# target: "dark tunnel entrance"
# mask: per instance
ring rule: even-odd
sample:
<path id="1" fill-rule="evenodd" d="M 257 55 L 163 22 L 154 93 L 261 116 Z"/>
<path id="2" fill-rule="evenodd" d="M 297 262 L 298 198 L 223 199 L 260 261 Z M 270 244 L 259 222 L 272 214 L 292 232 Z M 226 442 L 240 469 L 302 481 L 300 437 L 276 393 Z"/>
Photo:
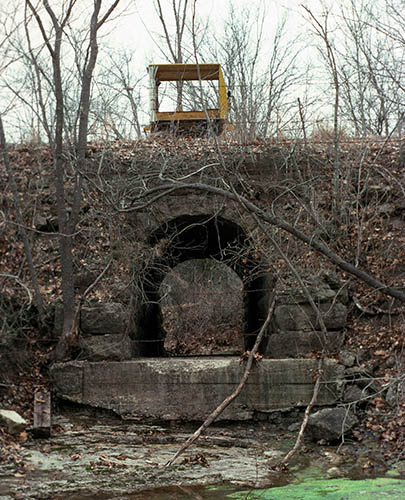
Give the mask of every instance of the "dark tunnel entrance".
<path id="1" fill-rule="evenodd" d="M 201 266 L 204 261 L 211 259 L 221 265 L 227 265 L 243 284 L 243 320 L 244 328 L 242 344 L 244 350 L 251 348 L 267 314 L 268 299 L 272 286 L 272 276 L 266 271 L 266 267 L 255 254 L 252 242 L 238 224 L 218 216 L 204 215 L 183 215 L 169 221 L 161 226 L 150 235 L 148 243 L 157 250 L 158 255 L 146 273 L 143 286 L 146 299 L 143 305 L 138 323 L 140 352 L 140 356 L 163 356 L 168 354 L 165 345 L 166 331 L 163 324 L 161 286 L 166 276 L 182 263 L 192 261 Z"/>

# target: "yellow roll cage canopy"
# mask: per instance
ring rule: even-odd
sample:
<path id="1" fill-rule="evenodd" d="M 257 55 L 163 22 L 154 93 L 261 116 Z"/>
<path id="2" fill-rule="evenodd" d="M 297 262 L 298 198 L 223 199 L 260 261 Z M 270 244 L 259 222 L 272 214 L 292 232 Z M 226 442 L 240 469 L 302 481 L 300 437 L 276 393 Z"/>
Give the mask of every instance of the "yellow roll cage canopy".
<path id="1" fill-rule="evenodd" d="M 201 64 L 153 64 L 148 67 L 150 86 L 150 119 L 151 123 L 148 129 L 152 130 L 161 130 L 175 127 L 179 130 L 190 129 L 194 127 L 198 127 L 207 122 L 207 114 L 216 131 L 220 133 L 228 118 L 228 94 L 220 64 L 216 63 L 205 63 Z M 176 82 L 189 81 L 218 81 L 218 108 L 202 110 L 197 110 L 187 111 L 179 110 L 164 112 L 159 112 L 158 92 L 158 88 L 161 82 L 170 81 Z"/>

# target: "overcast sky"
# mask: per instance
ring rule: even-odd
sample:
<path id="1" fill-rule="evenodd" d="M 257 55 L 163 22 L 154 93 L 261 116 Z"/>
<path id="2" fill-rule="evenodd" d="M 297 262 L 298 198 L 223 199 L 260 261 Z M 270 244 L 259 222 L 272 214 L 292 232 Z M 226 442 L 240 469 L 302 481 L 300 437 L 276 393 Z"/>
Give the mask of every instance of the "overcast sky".
<path id="1" fill-rule="evenodd" d="M 154 7 L 152 0 L 125 0 L 125 13 L 118 21 L 119 28 L 110 31 L 108 38 L 110 44 L 117 47 L 125 47 L 135 50 L 138 56 L 137 61 L 142 60 L 142 64 L 153 62 L 164 62 L 158 47 L 160 41 L 159 36 L 162 32 L 162 28 Z M 265 31 L 269 36 L 284 12 L 288 14 L 291 30 L 291 36 L 296 36 L 300 26 L 303 22 L 302 0 L 197 0 L 196 4 L 198 17 L 203 21 L 208 20 L 210 25 L 216 30 L 220 30 L 223 22 L 227 16 L 228 8 L 230 3 L 236 8 L 248 7 L 251 11 L 256 6 L 262 6 L 265 10 Z M 171 0 L 163 0 L 162 4 L 165 8 L 165 13 L 171 20 Z M 304 3 L 315 10 L 319 4 L 318 0 L 308 0 Z"/>

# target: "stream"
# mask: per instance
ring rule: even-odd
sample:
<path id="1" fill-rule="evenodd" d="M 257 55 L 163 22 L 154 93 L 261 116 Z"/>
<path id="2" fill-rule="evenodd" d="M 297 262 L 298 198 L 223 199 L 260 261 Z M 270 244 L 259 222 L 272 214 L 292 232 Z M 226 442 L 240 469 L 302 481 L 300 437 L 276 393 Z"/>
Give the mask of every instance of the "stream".
<path id="1" fill-rule="evenodd" d="M 13 465 L 0 465 L 0 500 L 22 499 L 99 500 L 113 499 L 150 500 L 184 500 L 192 499 L 207 500 L 232 499 L 239 500 L 308 499 L 323 498 L 341 500 L 373 499 L 388 498 L 395 500 L 405 499 L 405 462 L 399 462 L 387 469 L 380 443 L 373 441 L 359 443 L 348 440 L 338 446 L 321 446 L 305 441 L 300 453 L 292 459 L 288 472 L 276 472 L 270 467 L 279 462 L 295 443 L 297 431 L 280 431 L 280 426 L 266 422 L 214 425 L 170 467 L 164 466 L 181 445 L 196 428 L 197 424 L 148 425 L 111 418 L 81 414 L 54 416 L 52 437 L 48 439 L 29 439 L 22 444 L 25 473 L 18 473 Z"/>

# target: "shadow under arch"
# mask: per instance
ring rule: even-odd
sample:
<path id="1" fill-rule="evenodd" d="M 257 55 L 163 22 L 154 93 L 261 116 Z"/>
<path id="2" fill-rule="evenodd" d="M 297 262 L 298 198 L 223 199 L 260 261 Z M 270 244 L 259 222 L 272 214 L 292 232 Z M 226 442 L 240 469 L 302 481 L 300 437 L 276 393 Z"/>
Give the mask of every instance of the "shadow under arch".
<path id="1" fill-rule="evenodd" d="M 257 334 L 267 315 L 268 299 L 273 283 L 272 275 L 268 273 L 266 264 L 253 255 L 253 245 L 243 229 L 236 223 L 220 216 L 206 215 L 182 215 L 170 220 L 163 224 L 150 234 L 148 242 L 152 247 L 159 248 L 159 255 L 145 273 L 143 287 L 146 300 L 142 306 L 138 322 L 139 355 L 144 356 L 164 356 L 165 352 L 163 347 L 165 334 L 162 324 L 162 317 L 159 304 L 159 287 L 166 273 L 180 263 L 192 259 L 205 259 L 210 258 L 223 262 L 238 274 L 244 285 L 245 297 L 244 301 L 245 349 L 250 349 L 254 344 Z"/>

